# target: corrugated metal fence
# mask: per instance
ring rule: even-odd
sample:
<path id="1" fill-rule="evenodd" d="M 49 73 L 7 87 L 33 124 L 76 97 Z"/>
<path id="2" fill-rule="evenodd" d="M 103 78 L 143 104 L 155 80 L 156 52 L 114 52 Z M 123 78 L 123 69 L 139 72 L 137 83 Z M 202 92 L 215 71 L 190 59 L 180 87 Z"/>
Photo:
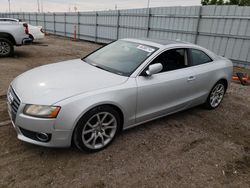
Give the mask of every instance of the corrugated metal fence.
<path id="1" fill-rule="evenodd" d="M 120 38 L 133 37 L 146 37 L 164 39 L 178 39 L 194 43 L 203 46 L 220 55 L 230 58 L 237 64 L 250 67 L 250 7 L 228 6 L 193 6 L 191 7 L 165 7 L 145 9 L 137 9 L 110 11 L 87 12 L 67 13 L 5 13 L 0 16 L 7 17 L 18 18 L 28 22 L 33 25 L 41 25 L 47 32 L 68 37 L 73 37 L 75 28 L 77 38 L 102 43 L 107 43 Z"/>

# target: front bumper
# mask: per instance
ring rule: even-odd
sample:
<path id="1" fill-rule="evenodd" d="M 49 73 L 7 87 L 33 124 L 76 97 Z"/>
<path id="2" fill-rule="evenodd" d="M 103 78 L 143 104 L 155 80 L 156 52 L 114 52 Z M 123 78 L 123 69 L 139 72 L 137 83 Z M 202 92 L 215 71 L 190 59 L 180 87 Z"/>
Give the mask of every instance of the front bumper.
<path id="1" fill-rule="evenodd" d="M 54 119 L 35 118 L 35 117 L 28 116 L 22 113 L 23 109 L 25 105 L 21 103 L 20 98 L 19 100 L 17 96 L 12 88 L 10 88 L 7 95 L 8 99 L 7 106 L 8 104 L 8 112 L 12 122 L 12 124 L 15 129 L 16 130 L 18 139 L 29 143 L 41 146 L 50 147 L 70 147 L 71 145 L 72 130 L 55 129 L 55 124 L 58 123 L 60 126 L 60 122 L 58 122 Z M 35 136 L 40 133 L 45 133 L 49 135 L 49 139 L 46 141 L 41 141 Z"/>
<path id="2" fill-rule="evenodd" d="M 37 145 L 47 147 L 58 147 L 56 148 L 63 147 L 70 147 L 71 145 L 71 135 L 72 135 L 71 131 L 61 131 L 57 130 L 53 131 L 44 131 L 42 132 L 47 132 L 52 135 L 49 141 L 50 142 L 42 142 L 28 137 L 24 135 L 24 133 L 20 130 L 25 128 L 21 127 L 23 126 L 17 125 L 12 121 L 12 124 L 15 129 L 17 133 L 17 138 L 20 140 L 28 143 Z M 29 131 L 35 132 L 37 131 L 31 130 L 29 129 Z M 28 129 L 24 129 L 27 130 L 28 130 Z"/>

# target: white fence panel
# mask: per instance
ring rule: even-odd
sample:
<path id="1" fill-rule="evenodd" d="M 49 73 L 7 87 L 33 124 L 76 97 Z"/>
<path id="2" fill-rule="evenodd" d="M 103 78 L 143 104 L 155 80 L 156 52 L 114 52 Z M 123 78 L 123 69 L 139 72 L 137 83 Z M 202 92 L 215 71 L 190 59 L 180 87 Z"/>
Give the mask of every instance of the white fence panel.
<path id="1" fill-rule="evenodd" d="M 250 7 L 228 6 L 213 6 L 165 7 L 145 9 L 138 9 L 91 12 L 65 13 L 0 13 L 0 17 L 8 17 L 20 19 L 34 25 L 41 25 L 47 32 L 68 37 L 74 37 L 74 31 L 77 38 L 96 42 L 107 43 L 120 38 L 125 38 L 129 37 L 140 38 L 150 37 L 151 38 L 176 40 L 177 39 L 194 43 L 203 46 L 220 55 L 230 58 L 240 65 L 250 65 Z"/>

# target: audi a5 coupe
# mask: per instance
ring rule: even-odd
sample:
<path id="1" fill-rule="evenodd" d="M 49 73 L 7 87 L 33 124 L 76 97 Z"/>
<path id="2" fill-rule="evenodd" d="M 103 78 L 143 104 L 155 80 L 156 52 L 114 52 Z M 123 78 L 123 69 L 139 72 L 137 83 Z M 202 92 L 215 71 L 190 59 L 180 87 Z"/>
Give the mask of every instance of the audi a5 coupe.
<path id="1" fill-rule="evenodd" d="M 117 134 L 121 131 L 154 119 L 193 107 L 202 104 L 209 109 L 215 109 L 221 104 L 224 95 L 230 83 L 233 65 L 231 61 L 197 45 L 179 41 L 167 41 L 148 39 L 122 39 L 105 46 L 83 58 L 42 66 L 28 71 L 20 75 L 11 82 L 7 95 L 9 114 L 19 139 L 26 142 L 47 147 L 69 147 L 72 143 L 79 149 L 91 152 L 98 151 L 108 146 L 115 138 Z"/>

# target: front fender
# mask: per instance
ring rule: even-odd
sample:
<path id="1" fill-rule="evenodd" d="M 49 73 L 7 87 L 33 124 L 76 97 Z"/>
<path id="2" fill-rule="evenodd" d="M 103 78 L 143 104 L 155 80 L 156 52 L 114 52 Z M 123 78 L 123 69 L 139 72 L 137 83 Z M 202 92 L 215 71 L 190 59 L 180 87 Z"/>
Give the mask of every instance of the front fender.
<path id="1" fill-rule="evenodd" d="M 123 114 L 124 122 L 123 126 L 124 128 L 130 125 L 135 123 L 136 108 L 136 104 L 137 92 L 136 83 L 134 79 L 130 79 L 125 83 L 121 85 L 111 88 L 99 90 L 100 91 L 91 92 L 75 96 L 59 102 L 55 104 L 62 107 L 60 112 L 57 117 L 55 125 L 55 129 L 72 130 L 74 129 L 77 123 L 82 116 L 91 109 L 97 106 L 106 104 L 113 105 L 119 108 Z"/>

